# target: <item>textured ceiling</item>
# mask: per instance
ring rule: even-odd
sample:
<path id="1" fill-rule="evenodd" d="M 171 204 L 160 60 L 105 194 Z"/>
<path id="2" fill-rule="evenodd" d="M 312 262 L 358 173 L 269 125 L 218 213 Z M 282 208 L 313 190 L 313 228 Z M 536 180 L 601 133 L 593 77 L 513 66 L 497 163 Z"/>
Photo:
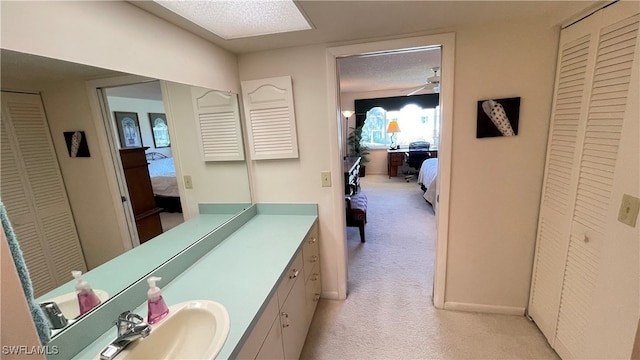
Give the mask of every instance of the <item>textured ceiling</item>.
<path id="1" fill-rule="evenodd" d="M 232 40 L 224 40 L 187 21 L 152 1 L 133 1 L 132 4 L 187 30 L 233 53 L 239 54 L 287 47 L 317 44 L 338 45 L 405 36 L 421 35 L 429 33 L 450 31 L 456 27 L 472 24 L 483 24 L 499 21 L 512 21 L 533 17 L 552 26 L 562 23 L 584 11 L 605 2 L 599 1 L 351 1 L 340 0 L 336 1 L 297 1 L 298 6 L 312 23 L 315 29 Z M 420 52 L 394 53 L 381 55 L 354 56 L 339 60 L 341 92 L 354 92 L 397 89 L 410 91 L 425 84 L 427 78 L 433 74 L 430 68 L 441 65 L 439 50 Z M 53 81 L 73 77 L 88 78 L 120 74 L 112 71 L 38 57 L 20 57 L 2 50 L 2 79 L 9 78 L 15 74 L 20 74 L 22 80 L 37 78 Z"/>
<path id="2" fill-rule="evenodd" d="M 441 66 L 441 52 L 440 48 L 419 51 L 400 52 L 371 55 L 353 56 L 339 59 L 338 63 L 340 83 L 340 91 L 344 93 L 349 92 L 359 92 L 385 90 L 400 90 L 409 92 L 425 84 L 428 78 L 434 75 L 432 68 Z"/>
<path id="3" fill-rule="evenodd" d="M 499 21 L 516 21 L 520 19 L 535 17 L 551 26 L 560 24 L 583 10 L 605 1 L 434 1 L 360 1 L 338 0 L 323 1 L 313 0 L 304 0 L 295 2 L 315 28 L 308 30 L 229 40 L 225 40 L 184 19 L 153 1 L 129 1 L 134 5 L 202 37 L 234 53 L 239 54 L 272 49 L 323 43 L 328 44 L 379 38 L 404 36 L 449 29 L 454 27 L 472 24 L 487 24 Z"/>
<path id="4" fill-rule="evenodd" d="M 297 46 L 317 44 L 337 45 L 383 39 L 421 35 L 455 30 L 456 27 L 532 18 L 552 26 L 561 24 L 590 8 L 602 5 L 604 1 L 435 1 L 430 0 L 398 1 L 301 0 L 295 2 L 315 28 L 308 30 L 229 40 L 225 40 L 184 19 L 152 1 L 129 1 L 134 5 L 187 30 L 233 53 L 239 54 Z M 341 92 L 353 92 L 394 89 L 414 89 L 421 86 L 432 73 L 430 67 L 439 66 L 439 56 L 403 53 L 373 57 L 352 57 L 340 62 Z"/>

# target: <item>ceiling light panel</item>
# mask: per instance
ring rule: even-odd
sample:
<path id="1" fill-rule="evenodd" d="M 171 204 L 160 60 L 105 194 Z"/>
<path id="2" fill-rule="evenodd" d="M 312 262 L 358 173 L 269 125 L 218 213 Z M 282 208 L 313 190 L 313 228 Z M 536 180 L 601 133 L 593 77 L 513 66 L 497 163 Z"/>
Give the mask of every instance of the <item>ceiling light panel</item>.
<path id="1" fill-rule="evenodd" d="M 312 29 L 310 25 L 293 1 L 287 0 L 219 0 L 201 1 L 179 0 L 155 0 L 155 2 L 198 25 L 212 32 L 226 40 L 247 37 L 277 33 Z"/>

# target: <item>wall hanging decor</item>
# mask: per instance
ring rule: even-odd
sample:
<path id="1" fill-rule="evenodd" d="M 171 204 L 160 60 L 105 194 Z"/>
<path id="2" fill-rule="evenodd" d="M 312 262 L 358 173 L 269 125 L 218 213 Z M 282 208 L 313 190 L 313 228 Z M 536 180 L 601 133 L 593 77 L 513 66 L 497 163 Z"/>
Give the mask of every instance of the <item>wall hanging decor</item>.
<path id="1" fill-rule="evenodd" d="M 477 129 L 476 138 L 507 136 L 514 136 L 518 134 L 518 129 L 520 102 L 520 97 L 496 99 L 479 100 L 477 107 Z"/>
<path id="2" fill-rule="evenodd" d="M 137 113 L 129 112 L 116 112 L 114 114 L 119 135 L 121 148 L 142 147 L 142 138 Z"/>
<path id="3" fill-rule="evenodd" d="M 84 131 L 73 131 L 69 132 L 63 132 L 70 157 L 74 158 L 77 157 L 90 157 L 88 145 Z"/>
<path id="4" fill-rule="evenodd" d="M 153 137 L 154 145 L 155 148 L 170 147 L 170 141 L 167 121 L 166 119 L 166 115 L 162 113 L 148 113 L 149 118 Z"/>

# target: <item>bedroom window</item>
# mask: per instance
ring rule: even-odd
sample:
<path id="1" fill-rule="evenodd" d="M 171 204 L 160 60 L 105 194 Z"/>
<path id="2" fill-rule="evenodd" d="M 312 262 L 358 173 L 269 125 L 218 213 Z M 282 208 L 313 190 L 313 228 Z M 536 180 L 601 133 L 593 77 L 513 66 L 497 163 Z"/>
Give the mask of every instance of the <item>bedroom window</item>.
<path id="1" fill-rule="evenodd" d="M 432 108 L 423 108 L 414 104 L 409 104 L 397 111 L 388 111 L 381 107 L 376 107 L 372 108 L 367 112 L 362 134 L 363 134 L 362 141 L 372 148 L 381 148 L 390 146 L 390 135 L 386 131 L 388 123 L 393 120 L 397 121 L 401 132 L 397 133 L 397 143 L 403 147 L 408 147 L 409 143 L 416 141 L 426 141 L 430 143 L 432 149 L 437 149 L 439 144 L 440 118 L 439 106 Z"/>

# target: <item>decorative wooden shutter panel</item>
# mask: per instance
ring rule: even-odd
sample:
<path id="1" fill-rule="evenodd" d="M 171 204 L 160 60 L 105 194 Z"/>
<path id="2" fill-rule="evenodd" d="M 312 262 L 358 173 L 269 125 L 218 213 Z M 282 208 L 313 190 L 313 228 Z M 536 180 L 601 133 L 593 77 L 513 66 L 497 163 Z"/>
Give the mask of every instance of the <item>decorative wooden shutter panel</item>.
<path id="1" fill-rule="evenodd" d="M 612 204 L 611 196 L 615 174 L 625 170 L 616 168 L 616 163 L 627 101 L 639 25 L 639 16 L 637 15 L 604 28 L 600 32 L 590 101 L 579 172 L 575 207 L 558 319 L 557 336 L 557 351 L 562 357 L 583 358 L 590 355 L 582 352 L 585 346 L 584 330 L 590 326 L 589 315 L 594 309 L 591 301 L 595 282 L 600 273 L 600 255 L 602 246 L 605 246 L 606 236 L 604 229 L 606 216 Z"/>
<path id="2" fill-rule="evenodd" d="M 569 233 L 575 184 L 578 139 L 580 123 L 585 116 L 583 109 L 586 103 L 585 83 L 588 79 L 588 68 L 592 67 L 588 60 L 591 38 L 587 35 L 571 41 L 565 41 L 561 48 L 557 75 L 556 94 L 554 100 L 548 148 L 547 161 L 538 227 L 537 244 L 529 307 L 529 313 L 548 340 L 553 345 L 556 332 L 556 325 L 563 279 L 563 273 Z"/>
<path id="3" fill-rule="evenodd" d="M 204 161 L 240 161 L 244 160 L 244 153 L 241 128 L 238 111 L 237 94 L 212 90 L 208 90 L 192 87 L 191 90 L 195 113 L 198 124 L 198 133 L 201 146 L 201 154 Z"/>
<path id="4" fill-rule="evenodd" d="M 246 127 L 251 151 L 252 160 L 298 158 L 298 148 L 292 90 L 292 81 L 290 76 L 279 77 L 241 82 L 242 88 Z"/>
<path id="5" fill-rule="evenodd" d="M 38 95 L 6 93 L 2 92 L 2 168 L 1 195 L 30 273 L 36 297 L 70 280 L 72 270 L 86 271 L 86 266 L 75 225 L 51 140 L 41 101 Z"/>

